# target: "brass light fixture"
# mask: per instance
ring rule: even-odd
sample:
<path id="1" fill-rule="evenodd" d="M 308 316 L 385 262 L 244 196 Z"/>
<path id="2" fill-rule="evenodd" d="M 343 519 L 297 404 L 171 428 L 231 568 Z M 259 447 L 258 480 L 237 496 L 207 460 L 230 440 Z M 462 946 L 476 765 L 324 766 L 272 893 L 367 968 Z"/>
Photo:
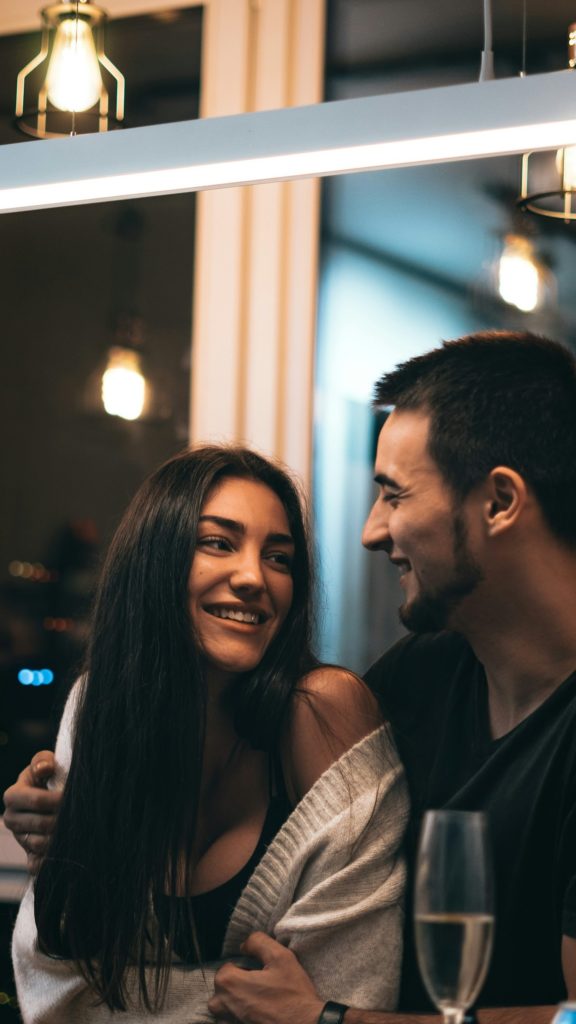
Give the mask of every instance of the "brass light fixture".
<path id="1" fill-rule="evenodd" d="M 16 125 L 24 132 L 36 138 L 55 138 L 88 131 L 104 132 L 121 125 L 124 117 L 125 80 L 121 73 L 104 53 L 104 26 L 108 16 L 103 9 L 87 0 L 75 0 L 75 2 L 55 3 L 42 9 L 41 16 L 43 25 L 41 51 L 18 73 L 15 114 Z M 47 67 L 36 93 L 36 103 L 31 107 L 25 107 L 25 94 L 29 76 L 44 63 Z M 115 113 L 110 113 L 109 95 L 100 69 L 105 69 L 114 80 L 116 93 Z"/>
<path id="2" fill-rule="evenodd" d="M 573 199 L 576 194 L 576 137 L 575 144 L 557 150 L 555 161 L 550 152 L 526 153 L 522 156 L 521 192 L 516 203 L 521 209 L 542 216 L 562 220 L 566 223 L 576 220 L 576 211 L 573 207 Z M 568 30 L 568 65 L 570 69 L 576 69 L 576 23 L 572 23 Z"/>

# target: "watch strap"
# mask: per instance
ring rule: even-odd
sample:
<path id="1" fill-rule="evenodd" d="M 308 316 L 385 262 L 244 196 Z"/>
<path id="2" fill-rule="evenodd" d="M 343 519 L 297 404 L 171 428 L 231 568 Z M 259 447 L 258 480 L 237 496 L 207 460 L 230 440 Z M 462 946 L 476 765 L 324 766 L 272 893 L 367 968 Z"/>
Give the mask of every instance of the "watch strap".
<path id="1" fill-rule="evenodd" d="M 343 1024 L 345 1014 L 348 1008 L 347 1005 L 333 1001 L 327 1001 L 322 1010 L 318 1019 L 317 1024 Z"/>

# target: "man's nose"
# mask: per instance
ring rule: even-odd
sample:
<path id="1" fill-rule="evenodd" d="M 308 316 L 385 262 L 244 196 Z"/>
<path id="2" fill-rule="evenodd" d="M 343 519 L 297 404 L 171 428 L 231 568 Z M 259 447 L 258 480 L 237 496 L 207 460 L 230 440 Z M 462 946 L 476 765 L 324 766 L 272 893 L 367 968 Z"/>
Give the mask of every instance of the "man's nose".
<path id="1" fill-rule="evenodd" d="M 380 497 L 374 504 L 364 525 L 362 536 L 362 542 L 363 546 L 370 550 L 390 550 L 390 536 L 388 526 L 388 517 L 386 507 Z"/>

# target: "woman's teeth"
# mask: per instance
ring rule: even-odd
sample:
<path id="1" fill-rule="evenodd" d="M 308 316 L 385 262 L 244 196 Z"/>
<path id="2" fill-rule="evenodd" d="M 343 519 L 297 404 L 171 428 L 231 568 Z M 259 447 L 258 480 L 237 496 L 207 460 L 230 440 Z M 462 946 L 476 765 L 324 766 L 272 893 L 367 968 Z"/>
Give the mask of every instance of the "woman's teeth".
<path id="1" fill-rule="evenodd" d="M 224 619 L 229 619 L 240 622 L 251 624 L 258 624 L 259 620 L 259 615 L 256 613 L 232 609 L 213 609 L 209 612 L 215 616 Z"/>

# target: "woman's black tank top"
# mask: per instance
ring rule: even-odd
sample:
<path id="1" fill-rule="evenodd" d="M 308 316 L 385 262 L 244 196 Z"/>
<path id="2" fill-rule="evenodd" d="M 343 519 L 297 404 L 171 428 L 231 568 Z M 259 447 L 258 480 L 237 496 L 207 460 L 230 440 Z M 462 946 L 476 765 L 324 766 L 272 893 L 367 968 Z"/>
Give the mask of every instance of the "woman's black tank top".
<path id="1" fill-rule="evenodd" d="M 275 793 L 271 797 L 259 840 L 249 860 L 233 877 L 214 889 L 195 896 L 177 898 L 174 951 L 185 963 L 194 964 L 199 963 L 190 920 L 190 908 L 192 912 L 201 962 L 206 962 L 220 957 L 226 929 L 232 912 L 244 887 L 272 841 L 291 813 L 292 809 L 280 770 L 272 771 Z M 165 896 L 156 910 L 160 924 L 167 929 L 170 897 Z"/>

